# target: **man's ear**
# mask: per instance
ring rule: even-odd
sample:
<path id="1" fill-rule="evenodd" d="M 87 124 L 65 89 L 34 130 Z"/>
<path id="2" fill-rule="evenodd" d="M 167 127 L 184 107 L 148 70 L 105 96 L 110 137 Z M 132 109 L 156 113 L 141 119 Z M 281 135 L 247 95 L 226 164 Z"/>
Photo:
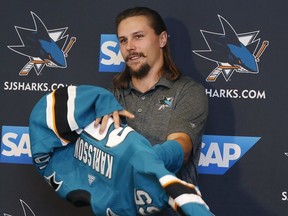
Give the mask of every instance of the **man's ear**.
<path id="1" fill-rule="evenodd" d="M 159 36 L 160 47 L 162 48 L 166 46 L 165 45 L 167 44 L 168 35 L 166 31 L 163 31 Z"/>

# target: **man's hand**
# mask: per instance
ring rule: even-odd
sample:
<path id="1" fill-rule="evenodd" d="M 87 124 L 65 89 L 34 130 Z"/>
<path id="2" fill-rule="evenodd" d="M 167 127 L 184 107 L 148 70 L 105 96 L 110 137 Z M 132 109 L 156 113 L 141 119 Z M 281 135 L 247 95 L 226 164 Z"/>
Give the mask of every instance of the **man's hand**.
<path id="1" fill-rule="evenodd" d="M 135 116 L 131 113 L 126 110 L 122 110 L 120 111 L 114 111 L 112 114 L 106 115 L 102 117 L 97 118 L 94 123 L 94 125 L 96 128 L 99 124 L 101 122 L 101 124 L 99 132 L 101 135 L 105 130 L 109 117 L 112 117 L 114 121 L 114 124 L 115 128 L 119 128 L 120 124 L 120 116 L 125 117 L 131 119 L 135 118 Z M 101 121 L 102 120 L 102 123 Z"/>

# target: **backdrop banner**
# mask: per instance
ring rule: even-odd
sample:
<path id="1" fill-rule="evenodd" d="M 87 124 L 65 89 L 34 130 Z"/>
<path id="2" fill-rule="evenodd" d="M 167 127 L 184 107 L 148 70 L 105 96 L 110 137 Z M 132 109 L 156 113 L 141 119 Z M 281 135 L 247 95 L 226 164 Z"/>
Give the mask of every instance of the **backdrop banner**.
<path id="1" fill-rule="evenodd" d="M 56 0 L 45 1 L 41 0 L 2 0 L 0 26 L 1 30 L 0 37 L 0 99 L 1 103 L 0 122 L 1 143 L 0 154 L 0 215 L 27 216 L 94 215 L 88 207 L 75 207 L 59 197 L 37 172 L 32 164 L 29 134 L 29 115 L 36 102 L 44 95 L 62 86 L 86 84 L 109 88 L 113 77 L 124 68 L 124 61 L 119 51 L 119 46 L 115 33 L 115 18 L 121 10 L 136 6 L 147 6 L 156 10 L 161 14 L 168 28 L 171 52 L 174 60 L 183 73 L 193 78 L 204 86 L 209 100 L 209 117 L 202 145 L 202 150 L 199 166 L 199 186 L 204 199 L 216 216 L 286 216 L 288 212 L 288 148 L 286 139 L 288 116 L 286 112 L 288 108 L 287 96 L 288 92 L 286 65 L 288 28 L 284 23 L 288 18 L 288 2 L 283 0 L 269 1 L 254 0 L 192 1 L 154 0 L 156 1 L 132 0 L 111 1 L 89 0 L 78 1 Z"/>

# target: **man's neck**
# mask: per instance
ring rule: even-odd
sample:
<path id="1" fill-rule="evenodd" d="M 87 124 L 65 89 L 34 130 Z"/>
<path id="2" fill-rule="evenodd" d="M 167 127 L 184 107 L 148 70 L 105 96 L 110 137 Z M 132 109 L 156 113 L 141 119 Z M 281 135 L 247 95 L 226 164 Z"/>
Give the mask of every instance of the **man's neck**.
<path id="1" fill-rule="evenodd" d="M 161 76 L 161 73 L 154 74 L 149 72 L 149 74 L 143 78 L 141 79 L 137 79 L 132 77 L 132 81 L 131 79 L 134 88 L 138 90 L 139 92 L 144 93 L 151 89 L 159 80 Z"/>

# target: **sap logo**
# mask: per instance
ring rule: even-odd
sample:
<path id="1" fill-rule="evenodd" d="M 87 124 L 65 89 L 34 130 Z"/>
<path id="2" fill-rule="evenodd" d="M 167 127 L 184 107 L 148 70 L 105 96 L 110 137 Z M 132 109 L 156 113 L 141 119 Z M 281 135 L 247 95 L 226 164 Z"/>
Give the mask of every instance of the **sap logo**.
<path id="1" fill-rule="evenodd" d="M 32 164 L 32 163 L 29 134 L 29 128 L 27 127 L 13 126 L 2 126 L 1 152 L 0 161 L 0 162 L 5 163 L 30 164 Z"/>
<path id="2" fill-rule="evenodd" d="M 288 192 L 287 191 L 283 191 L 282 194 L 282 201 L 288 201 Z"/>
<path id="3" fill-rule="evenodd" d="M 202 151 L 200 156 L 199 167 L 199 173 L 204 174 L 217 174 L 221 175 L 226 173 L 249 149 L 259 141 L 260 137 L 222 136 L 204 135 L 202 142 Z"/>
<path id="4" fill-rule="evenodd" d="M 125 65 L 125 62 L 121 54 L 119 45 L 117 37 L 115 34 L 102 34 L 101 36 L 100 51 L 99 68 L 99 72 L 120 72 L 124 69 Z"/>

